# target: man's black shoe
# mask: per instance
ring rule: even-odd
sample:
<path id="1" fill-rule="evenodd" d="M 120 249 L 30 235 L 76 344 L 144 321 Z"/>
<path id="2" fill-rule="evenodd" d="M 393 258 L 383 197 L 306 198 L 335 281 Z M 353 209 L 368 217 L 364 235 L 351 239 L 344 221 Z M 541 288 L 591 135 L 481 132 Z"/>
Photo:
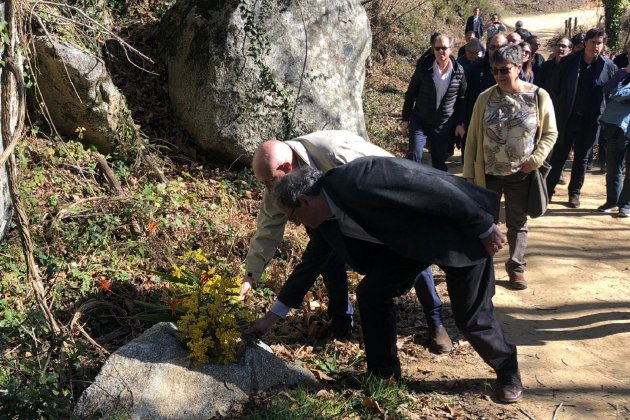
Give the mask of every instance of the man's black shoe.
<path id="1" fill-rule="evenodd" d="M 428 345 L 430 350 L 436 353 L 450 353 L 453 349 L 453 345 L 452 341 L 443 325 L 438 326 L 433 328 L 429 327 L 429 332 Z"/>
<path id="2" fill-rule="evenodd" d="M 514 403 L 521 400 L 523 396 L 523 388 L 519 372 L 517 371 L 512 373 L 506 373 L 498 375 L 496 389 L 498 399 L 504 403 Z"/>

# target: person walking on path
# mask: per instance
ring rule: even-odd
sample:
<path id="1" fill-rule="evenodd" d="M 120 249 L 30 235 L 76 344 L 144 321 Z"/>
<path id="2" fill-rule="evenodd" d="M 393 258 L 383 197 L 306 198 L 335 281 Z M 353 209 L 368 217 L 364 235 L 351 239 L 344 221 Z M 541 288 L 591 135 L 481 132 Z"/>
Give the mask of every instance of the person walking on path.
<path id="1" fill-rule="evenodd" d="M 479 39 L 475 37 L 474 32 L 470 31 L 465 34 L 465 36 L 466 44 L 459 48 L 457 53 L 457 57 L 458 59 L 464 55 L 465 55 L 466 51 L 466 46 L 471 40 L 475 39 L 479 42 L 480 48 L 478 55 L 479 58 L 483 57 L 485 53 L 485 48 Z"/>
<path id="2" fill-rule="evenodd" d="M 616 67 L 610 59 L 600 56 L 606 40 L 606 33 L 600 29 L 590 29 L 585 36 L 584 50 L 567 57 L 560 62 L 552 90 L 558 105 L 556 109 L 559 134 L 559 138 L 550 157 L 552 168 L 547 178 L 547 185 L 550 201 L 554 194 L 556 186 L 562 172 L 570 150 L 573 146 L 574 156 L 568 190 L 568 206 L 572 208 L 580 208 L 580 193 L 584 182 L 589 153 L 594 143 L 598 125 L 598 119 L 605 107 L 604 85 L 612 77 Z"/>
<path id="3" fill-rule="evenodd" d="M 476 7 L 472 16 L 468 17 L 465 27 L 464 34 L 470 31 L 474 32 L 476 38 L 480 40 L 483 36 L 484 30 L 483 22 L 483 18 L 480 14 L 480 8 Z"/>
<path id="4" fill-rule="evenodd" d="M 506 25 L 500 22 L 497 14 L 493 14 L 486 29 L 486 35 L 488 41 L 493 37 L 503 31 L 507 31 Z"/>
<path id="5" fill-rule="evenodd" d="M 619 69 L 603 88 L 608 98 L 606 109 L 600 118 L 602 125 L 601 136 L 606 139 L 606 202 L 598 208 L 599 212 L 610 213 L 616 206 L 618 210 L 618 217 L 630 217 L 630 64 L 623 68 Z M 623 174 L 625 166 L 625 177 Z"/>
<path id="6" fill-rule="evenodd" d="M 546 90 L 551 96 L 552 101 L 554 102 L 554 106 L 557 106 L 555 100 L 552 89 L 555 78 L 555 74 L 561 59 L 572 53 L 572 43 L 568 38 L 564 37 L 558 40 L 555 47 L 553 57 L 543 63 L 539 72 L 535 75 L 535 79 L 534 83 L 538 86 Z"/>
<path id="7" fill-rule="evenodd" d="M 434 45 L 434 55 L 427 57 L 417 65 L 406 92 L 402 112 L 401 133 L 409 139 L 409 147 L 408 158 L 415 161 L 421 161 L 424 146 L 428 141 L 431 152 L 432 166 L 440 170 L 447 171 L 446 161 L 449 157 L 449 151 L 452 147 L 455 137 L 463 138 L 464 134 L 466 80 L 462 66 L 451 55 L 452 37 L 442 34 L 436 38 Z"/>
<path id="8" fill-rule="evenodd" d="M 536 76 L 541 69 L 542 65 L 545 61 L 544 57 L 538 51 L 541 45 L 540 39 L 537 36 L 533 35 L 524 40 L 530 45 L 531 53 L 530 60 L 534 76 Z"/>
<path id="9" fill-rule="evenodd" d="M 484 91 L 477 100 L 470 123 L 462 177 L 496 192 L 500 196 L 505 195 L 505 208 L 509 254 L 505 267 L 509 277 L 509 286 L 516 290 L 526 289 L 525 269 L 526 265 L 525 255 L 528 233 L 527 219 L 529 187 L 533 170 L 539 168 L 552 149 L 557 137 L 557 131 L 553 105 L 547 92 L 519 78 L 523 57 L 522 49 L 518 46 L 507 45 L 496 50 L 491 57 L 492 70 L 498 84 Z M 499 214 L 499 201 L 495 213 Z"/>

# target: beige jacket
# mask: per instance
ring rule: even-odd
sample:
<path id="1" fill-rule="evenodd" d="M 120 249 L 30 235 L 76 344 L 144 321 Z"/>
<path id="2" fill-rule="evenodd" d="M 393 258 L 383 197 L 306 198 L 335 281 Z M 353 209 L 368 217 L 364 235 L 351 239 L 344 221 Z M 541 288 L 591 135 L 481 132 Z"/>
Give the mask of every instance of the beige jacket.
<path id="1" fill-rule="evenodd" d="M 360 157 L 369 156 L 392 156 L 391 154 L 377 146 L 370 143 L 352 132 L 339 130 L 328 130 L 313 133 L 286 141 L 286 143 L 299 157 L 305 163 L 324 172 Z M 259 280 L 266 266 L 273 256 L 278 246 L 282 240 L 287 218 L 277 207 L 273 201 L 270 193 L 265 190 L 257 220 L 257 230 L 250 242 L 248 253 L 245 262 L 246 273 L 250 273 L 255 280 Z"/>
<path id="2" fill-rule="evenodd" d="M 485 188 L 485 167 L 483 145 L 483 121 L 486 105 L 493 90 L 497 88 L 496 85 L 481 93 L 475 103 L 467 136 L 464 158 L 463 177 L 469 179 L 474 179 L 474 183 Z M 536 141 L 536 148 L 527 161 L 533 170 L 538 169 L 551 151 L 556 141 L 558 135 L 554 108 L 549 95 L 543 88 L 538 89 L 538 116 L 539 124 Z"/>

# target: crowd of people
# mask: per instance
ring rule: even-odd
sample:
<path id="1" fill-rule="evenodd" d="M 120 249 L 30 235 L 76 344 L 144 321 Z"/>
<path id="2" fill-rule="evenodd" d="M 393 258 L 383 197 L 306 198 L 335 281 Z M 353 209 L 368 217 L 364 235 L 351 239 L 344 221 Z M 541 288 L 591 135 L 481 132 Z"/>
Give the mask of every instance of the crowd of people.
<path id="1" fill-rule="evenodd" d="M 453 345 L 442 321 L 442 303 L 436 292 L 430 265 L 438 265 L 446 275 L 447 288 L 456 325 L 484 361 L 497 372 L 496 395 L 502 403 L 518 402 L 524 396 L 515 346 L 506 341 L 502 327 L 494 315 L 492 301 L 495 289 L 493 256 L 507 244 L 510 254 L 505 266 L 513 290 L 528 288 L 525 277 L 529 188 L 533 173 L 547 162 L 552 165 L 546 186 L 551 199 L 571 150 L 573 159 L 567 206 L 577 208 L 591 150 L 598 135 L 601 150 L 605 143 L 607 200 L 598 210 L 607 213 L 617 208 L 619 217 L 630 217 L 630 186 L 628 166 L 630 158 L 630 68 L 626 51 L 613 60 L 603 55 L 607 35 L 597 27 L 570 39 L 559 37 L 553 53 L 547 60 L 539 53 L 540 39 L 517 22 L 513 33 L 493 14 L 486 24 L 478 7 L 465 23 L 466 43 L 454 57 L 452 36 L 436 33 L 431 38 L 431 49 L 421 56 L 405 94 L 400 131 L 410 140 L 406 159 L 396 157 L 350 132 L 338 130 L 316 132 L 284 142 L 270 140 L 262 143 L 255 152 L 252 164 L 255 176 L 266 186 L 254 236 L 247 253 L 241 296 L 244 300 L 261 276 L 282 239 L 288 220 L 305 226 L 310 239 L 301 260 L 286 281 L 271 309 L 248 328 L 250 332 L 263 333 L 299 305 L 320 274 L 329 295 L 328 311 L 333 337 L 346 338 L 354 327 L 354 309 L 348 297 L 347 265 L 363 276 L 356 291 L 368 372 L 384 378 L 401 378 L 401 366 L 397 355 L 394 299 L 414 287 L 426 316 L 430 349 L 436 352 L 451 352 Z M 447 163 L 456 146 L 462 149 L 463 177 L 448 173 Z M 497 227 L 501 195 L 505 198 L 507 236 Z M 424 148 L 431 150 L 431 167 L 421 163 Z"/>

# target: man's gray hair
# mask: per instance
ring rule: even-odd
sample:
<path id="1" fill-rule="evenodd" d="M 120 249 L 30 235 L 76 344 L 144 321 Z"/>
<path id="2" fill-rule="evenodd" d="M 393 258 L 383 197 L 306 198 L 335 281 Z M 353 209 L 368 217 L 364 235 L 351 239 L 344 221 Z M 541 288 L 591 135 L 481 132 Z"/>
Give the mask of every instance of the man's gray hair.
<path id="1" fill-rule="evenodd" d="M 324 173 L 307 165 L 293 170 L 278 180 L 273 187 L 273 196 L 275 201 L 289 208 L 295 208 L 300 207 L 300 203 L 298 197 L 303 194 L 311 196 L 318 195 L 321 190 L 321 180 Z"/>
<path id="2" fill-rule="evenodd" d="M 507 45 L 499 48 L 495 51 L 490 58 L 491 63 L 510 63 L 517 66 L 517 65 L 522 64 L 523 54 L 522 48 L 517 45 Z"/>

